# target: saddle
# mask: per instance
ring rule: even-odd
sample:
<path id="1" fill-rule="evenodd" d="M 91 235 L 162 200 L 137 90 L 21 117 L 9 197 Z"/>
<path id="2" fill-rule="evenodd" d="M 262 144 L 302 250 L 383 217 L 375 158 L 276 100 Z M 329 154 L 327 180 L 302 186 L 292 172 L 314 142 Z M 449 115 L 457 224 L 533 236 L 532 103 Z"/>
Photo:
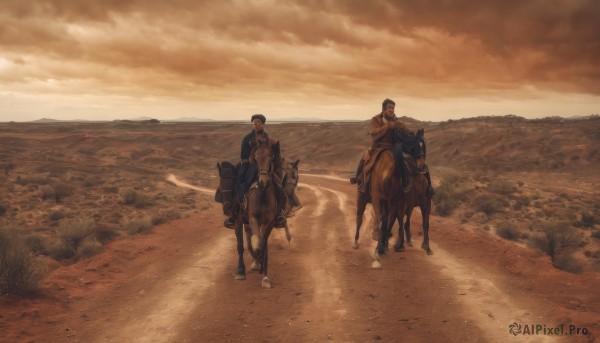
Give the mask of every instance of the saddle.
<path id="1" fill-rule="evenodd" d="M 219 167 L 219 173 L 220 181 L 219 186 L 216 191 L 214 199 L 215 201 L 223 204 L 223 210 L 225 215 L 230 215 L 233 204 L 231 202 L 236 200 L 232 198 L 235 186 L 236 176 L 236 166 L 235 166 L 229 162 L 225 161 L 218 165 Z"/>
<path id="2" fill-rule="evenodd" d="M 240 204 L 240 213 L 242 220 L 243 223 L 247 225 L 249 224 L 248 215 L 248 205 L 249 195 L 251 191 L 258 188 L 258 181 L 254 181 L 243 196 L 242 200 Z M 277 225 L 273 226 L 278 229 L 279 228 L 284 228 L 285 226 L 286 225 L 280 226 L 275 226 Z M 274 223 L 276 222 L 274 219 Z"/>
<path id="3" fill-rule="evenodd" d="M 386 150 L 391 150 L 391 148 L 381 147 L 370 150 L 370 156 L 368 151 L 366 152 L 363 158 L 365 161 L 363 172 L 364 172 L 364 178 L 363 182 L 366 182 L 366 193 L 369 194 L 368 185 L 370 184 L 371 172 L 374 166 L 377 162 L 381 156 L 382 152 Z M 407 175 L 413 175 L 413 171 L 416 170 L 416 165 L 411 155 L 404 151 L 403 150 L 403 155 L 404 163 L 407 169 Z M 412 184 L 412 180 L 409 176 L 408 181 L 409 181 L 407 185 L 402 185 L 405 193 L 409 191 Z"/>

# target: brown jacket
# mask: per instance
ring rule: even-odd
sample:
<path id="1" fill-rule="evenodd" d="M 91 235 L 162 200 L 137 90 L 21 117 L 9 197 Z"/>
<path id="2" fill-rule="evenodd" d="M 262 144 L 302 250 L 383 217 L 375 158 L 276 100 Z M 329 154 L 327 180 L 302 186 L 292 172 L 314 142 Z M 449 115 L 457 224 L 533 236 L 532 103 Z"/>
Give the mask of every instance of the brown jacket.
<path id="1" fill-rule="evenodd" d="M 405 124 L 400 121 L 395 115 L 393 119 L 395 123 L 395 130 L 389 129 L 388 124 L 389 119 L 384 117 L 383 112 L 372 117 L 371 121 L 370 132 L 372 143 L 371 149 L 386 147 L 392 147 L 394 143 L 393 137 L 396 132 L 410 133 L 409 129 L 407 128 Z"/>

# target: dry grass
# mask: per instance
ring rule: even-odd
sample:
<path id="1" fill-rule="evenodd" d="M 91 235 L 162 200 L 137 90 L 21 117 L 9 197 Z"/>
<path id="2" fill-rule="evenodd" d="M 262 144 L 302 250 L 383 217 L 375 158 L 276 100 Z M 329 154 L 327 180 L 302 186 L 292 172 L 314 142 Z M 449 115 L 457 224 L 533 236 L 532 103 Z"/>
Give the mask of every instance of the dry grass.
<path id="1" fill-rule="evenodd" d="M 127 187 L 119 189 L 119 193 L 121 198 L 121 203 L 128 205 L 134 205 L 138 208 L 142 208 L 153 205 L 153 200 L 147 195 L 143 193 L 139 192 L 134 189 L 130 187 Z"/>
<path id="2" fill-rule="evenodd" d="M 0 228 L 0 294 L 24 294 L 35 289 L 43 277 L 44 269 L 40 263 L 32 256 L 30 250 L 26 245 L 17 228 L 11 227 Z"/>
<path id="3" fill-rule="evenodd" d="M 153 221 L 151 217 L 150 216 L 146 216 L 144 217 L 130 220 L 126 222 L 125 227 L 128 233 L 131 235 L 143 232 L 150 230 L 153 226 Z"/>
<path id="4" fill-rule="evenodd" d="M 505 239 L 515 241 L 521 238 L 521 234 L 517 226 L 513 223 L 509 221 L 503 221 L 499 223 L 498 222 L 496 229 L 496 233 L 501 237 Z"/>
<path id="5" fill-rule="evenodd" d="M 80 258 L 88 258 L 102 252 L 104 248 L 101 242 L 94 237 L 88 237 L 78 246 L 76 255 Z"/>
<path id="6" fill-rule="evenodd" d="M 543 252 L 549 256 L 553 262 L 557 262 L 562 255 L 567 255 L 577 248 L 581 240 L 576 231 L 565 223 L 555 222 L 547 221 L 538 225 L 541 227 L 541 234 L 532 237 L 530 244 L 535 248 Z"/>

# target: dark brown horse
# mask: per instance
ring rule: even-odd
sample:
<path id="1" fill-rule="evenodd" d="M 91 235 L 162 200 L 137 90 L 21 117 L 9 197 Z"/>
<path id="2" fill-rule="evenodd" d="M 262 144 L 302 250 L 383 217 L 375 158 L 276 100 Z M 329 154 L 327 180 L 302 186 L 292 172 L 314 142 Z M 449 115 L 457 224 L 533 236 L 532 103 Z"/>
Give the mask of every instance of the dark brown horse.
<path id="1" fill-rule="evenodd" d="M 390 150 L 385 150 L 381 154 L 373 168 L 370 181 L 370 196 L 374 209 L 376 222 L 380 222 L 380 227 L 375 233 L 374 238 L 378 238 L 378 243 L 374 253 L 374 260 L 372 264 L 372 268 L 381 268 L 379 255 L 385 253 L 388 244 L 388 240 L 392 226 L 396 218 L 399 203 L 404 194 L 401 185 L 401 178 L 393 154 Z"/>
<path id="2" fill-rule="evenodd" d="M 296 194 L 296 190 L 299 179 L 299 172 L 298 165 L 300 161 L 299 159 L 294 162 L 285 163 L 284 158 L 284 168 L 282 168 L 282 186 L 287 199 L 285 209 L 284 209 L 286 218 L 293 217 L 296 210 L 302 208 L 301 203 Z M 285 219 L 284 226 L 286 238 L 290 245 L 292 236 L 290 235 L 287 219 Z"/>
<path id="3" fill-rule="evenodd" d="M 251 270 L 257 269 L 264 276 L 261 283 L 262 287 L 267 288 L 271 288 L 271 284 L 268 276 L 268 240 L 273 228 L 277 206 L 273 182 L 273 174 L 275 170 L 273 161 L 274 157 L 274 149 L 279 149 L 279 142 L 274 143 L 270 142 L 258 146 L 252 151 L 249 162 L 255 164 L 259 173 L 257 185 L 252 187 L 248 192 L 247 213 L 248 225 L 243 225 L 243 216 L 238 216 L 235 229 L 237 241 L 238 261 L 238 268 L 235 279 L 245 279 L 245 266 L 243 257 L 244 249 L 243 234 L 245 230 L 247 241 L 248 249 L 255 262 Z"/>
<path id="4" fill-rule="evenodd" d="M 432 196 L 428 179 L 425 177 L 426 165 L 426 146 L 424 138 L 424 130 L 420 129 L 415 136 L 405 137 L 403 144 L 407 147 L 415 165 L 414 169 L 411 189 L 406 195 L 403 202 L 399 206 L 397 219 L 399 224 L 398 235 L 398 239 L 395 246 L 396 251 L 404 251 L 404 234 L 406 234 L 406 240 L 408 245 L 412 247 L 410 227 L 410 221 L 413 209 L 418 206 L 421 212 L 424 236 L 421 248 L 425 250 L 429 256 L 434 254 L 429 245 L 429 218 L 431 210 Z M 406 221 L 402 222 L 405 215 Z"/>

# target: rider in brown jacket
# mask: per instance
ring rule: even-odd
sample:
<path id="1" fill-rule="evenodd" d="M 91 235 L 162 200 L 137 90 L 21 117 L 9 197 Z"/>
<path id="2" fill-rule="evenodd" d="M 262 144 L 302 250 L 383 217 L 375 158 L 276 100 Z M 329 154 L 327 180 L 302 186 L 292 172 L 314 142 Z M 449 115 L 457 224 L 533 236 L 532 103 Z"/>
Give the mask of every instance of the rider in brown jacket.
<path id="1" fill-rule="evenodd" d="M 376 155 L 380 150 L 387 149 L 392 149 L 401 172 L 402 180 L 402 185 L 406 187 L 408 183 L 409 172 L 404 162 L 400 144 L 396 143 L 394 137 L 396 133 L 413 134 L 400 120 L 395 114 L 395 102 L 389 99 L 385 99 L 382 104 L 382 112 L 372 117 L 370 127 L 370 134 L 372 142 L 371 148 L 366 152 L 360 162 L 357 170 L 356 177 L 351 178 L 351 183 L 359 183 L 359 191 L 362 195 L 367 193 L 367 189 L 370 171 L 374 162 L 371 157 Z"/>

